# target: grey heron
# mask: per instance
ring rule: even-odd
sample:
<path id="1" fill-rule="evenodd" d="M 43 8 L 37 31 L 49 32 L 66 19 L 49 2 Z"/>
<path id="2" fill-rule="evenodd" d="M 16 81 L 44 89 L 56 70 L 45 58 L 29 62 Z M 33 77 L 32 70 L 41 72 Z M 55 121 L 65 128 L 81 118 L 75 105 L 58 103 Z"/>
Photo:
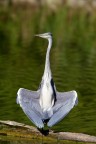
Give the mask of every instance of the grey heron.
<path id="1" fill-rule="evenodd" d="M 37 91 L 33 91 L 22 88 L 19 89 L 17 93 L 17 104 L 20 104 L 20 106 L 31 121 L 39 128 L 43 128 L 45 123 L 46 120 L 48 122 L 46 123 L 48 127 L 52 127 L 53 126 L 63 119 L 78 102 L 77 93 L 75 90 L 67 92 L 58 92 L 56 89 L 56 87 L 53 80 L 50 65 L 50 59 L 49 61 L 50 52 L 52 44 L 52 34 L 49 32 L 47 33 L 35 35 L 48 40 L 48 46 L 46 56 L 44 73 L 38 90 Z"/>

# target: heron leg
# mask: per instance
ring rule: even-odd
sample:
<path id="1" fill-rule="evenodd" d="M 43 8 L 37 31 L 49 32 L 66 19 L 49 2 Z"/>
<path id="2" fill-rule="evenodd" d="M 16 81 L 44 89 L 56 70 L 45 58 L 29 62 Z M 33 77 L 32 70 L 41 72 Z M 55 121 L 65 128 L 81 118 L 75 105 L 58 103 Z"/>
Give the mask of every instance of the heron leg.
<path id="1" fill-rule="evenodd" d="M 40 129 L 39 127 L 38 130 L 43 134 L 41 135 L 47 136 L 49 133 L 49 129 L 40 128 L 42 129 Z"/>

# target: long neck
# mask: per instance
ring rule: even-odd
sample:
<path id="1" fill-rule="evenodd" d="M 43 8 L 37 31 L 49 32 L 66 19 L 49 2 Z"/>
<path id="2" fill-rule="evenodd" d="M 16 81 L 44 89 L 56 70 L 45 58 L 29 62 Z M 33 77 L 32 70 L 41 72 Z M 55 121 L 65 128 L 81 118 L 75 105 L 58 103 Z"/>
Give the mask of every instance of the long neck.
<path id="1" fill-rule="evenodd" d="M 51 73 L 50 62 L 49 57 L 50 59 L 50 52 L 52 44 L 52 39 L 50 37 L 48 40 L 48 43 L 49 41 L 48 46 L 46 56 L 45 66 L 44 75 L 43 76 L 49 75 L 47 76 L 50 77 L 51 77 Z"/>

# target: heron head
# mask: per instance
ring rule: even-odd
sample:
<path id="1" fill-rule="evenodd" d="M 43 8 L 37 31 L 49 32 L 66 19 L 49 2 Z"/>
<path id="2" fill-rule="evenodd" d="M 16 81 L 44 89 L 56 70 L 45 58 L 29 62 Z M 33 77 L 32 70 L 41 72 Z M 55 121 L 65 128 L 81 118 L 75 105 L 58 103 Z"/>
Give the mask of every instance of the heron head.
<path id="1" fill-rule="evenodd" d="M 48 33 L 40 34 L 34 35 L 36 36 L 47 39 L 52 38 L 52 35 L 49 31 Z"/>

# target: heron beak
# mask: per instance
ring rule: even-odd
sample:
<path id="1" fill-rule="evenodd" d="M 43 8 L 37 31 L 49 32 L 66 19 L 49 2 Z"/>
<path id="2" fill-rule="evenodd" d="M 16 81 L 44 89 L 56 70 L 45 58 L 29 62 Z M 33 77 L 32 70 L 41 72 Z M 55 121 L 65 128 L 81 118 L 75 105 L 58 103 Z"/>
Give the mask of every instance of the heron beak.
<path id="1" fill-rule="evenodd" d="M 33 35 L 35 36 L 39 36 L 39 34 L 35 34 L 37 35 Z"/>
<path id="2" fill-rule="evenodd" d="M 40 38 L 45 38 L 43 34 L 36 34 L 35 36 L 42 37 Z"/>

